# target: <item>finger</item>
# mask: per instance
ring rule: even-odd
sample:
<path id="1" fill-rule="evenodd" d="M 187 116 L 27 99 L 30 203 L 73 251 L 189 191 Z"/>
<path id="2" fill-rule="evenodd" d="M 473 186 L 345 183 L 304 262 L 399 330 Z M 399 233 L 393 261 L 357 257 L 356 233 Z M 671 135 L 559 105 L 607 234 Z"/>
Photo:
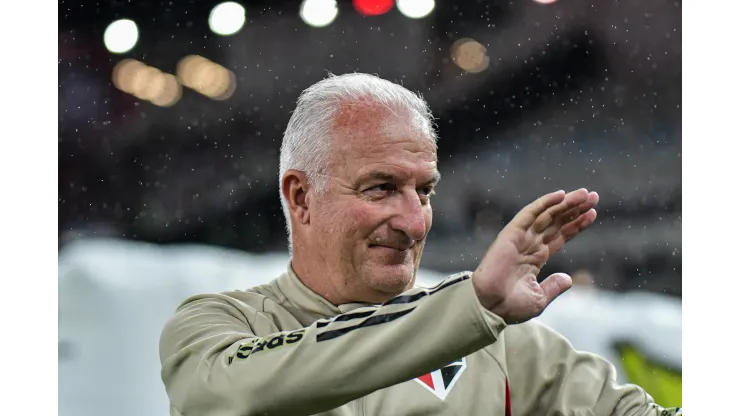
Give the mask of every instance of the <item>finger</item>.
<path id="1" fill-rule="evenodd" d="M 579 217 L 575 220 L 569 223 L 564 226 L 561 233 L 564 238 L 566 242 L 573 238 L 594 223 L 597 216 L 597 213 L 595 209 L 590 209 Z"/>
<path id="2" fill-rule="evenodd" d="M 590 209 L 590 210 L 582 214 L 575 220 L 565 225 L 558 234 L 557 233 L 547 241 L 545 241 L 550 251 L 551 256 L 565 245 L 565 243 L 572 239 L 594 223 L 597 216 L 597 213 L 595 209 Z"/>
<path id="3" fill-rule="evenodd" d="M 531 227 L 537 217 L 547 210 L 549 208 L 562 202 L 566 196 L 565 191 L 560 190 L 543 196 L 528 205 L 520 211 L 512 220 L 510 224 L 524 229 Z"/>
<path id="4" fill-rule="evenodd" d="M 566 195 L 562 202 L 548 209 L 536 218 L 534 225 L 535 232 L 541 232 L 547 228 L 553 221 L 564 213 L 569 212 L 587 201 L 590 195 L 586 189 L 581 188 Z M 576 213 L 574 217 L 578 217 Z"/>
<path id="5" fill-rule="evenodd" d="M 600 199 L 600 197 L 598 193 L 596 192 L 590 192 L 589 195 L 587 202 L 592 203 L 594 208 L 598 203 Z"/>
<path id="6" fill-rule="evenodd" d="M 586 202 L 580 205 L 580 212 L 583 213 L 587 212 L 591 209 L 595 208 L 598 203 L 600 199 L 599 193 L 595 192 L 590 192 L 588 195 Z"/>
<path id="7" fill-rule="evenodd" d="M 587 200 L 578 206 L 561 213 L 555 217 L 547 228 L 543 231 L 543 241 L 547 242 L 556 234 L 560 231 L 563 226 L 575 220 L 584 213 L 592 209 L 598 204 L 599 198 L 598 194 L 596 192 L 592 192 L 587 195 Z"/>
<path id="8" fill-rule="evenodd" d="M 549 276 L 540 283 L 540 286 L 544 294 L 546 302 L 545 307 L 566 291 L 572 287 L 572 280 L 570 276 L 564 273 L 556 273 Z"/>

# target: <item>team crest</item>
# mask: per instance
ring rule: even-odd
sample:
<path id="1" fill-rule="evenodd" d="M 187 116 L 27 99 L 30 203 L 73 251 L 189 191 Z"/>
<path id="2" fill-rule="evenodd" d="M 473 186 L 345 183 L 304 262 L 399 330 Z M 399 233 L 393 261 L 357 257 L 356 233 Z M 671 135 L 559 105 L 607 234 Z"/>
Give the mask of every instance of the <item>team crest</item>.
<path id="1" fill-rule="evenodd" d="M 439 399 L 444 400 L 459 379 L 466 368 L 466 362 L 464 358 L 462 358 L 442 368 L 414 379 L 417 382 L 427 389 L 427 390 L 436 395 Z"/>

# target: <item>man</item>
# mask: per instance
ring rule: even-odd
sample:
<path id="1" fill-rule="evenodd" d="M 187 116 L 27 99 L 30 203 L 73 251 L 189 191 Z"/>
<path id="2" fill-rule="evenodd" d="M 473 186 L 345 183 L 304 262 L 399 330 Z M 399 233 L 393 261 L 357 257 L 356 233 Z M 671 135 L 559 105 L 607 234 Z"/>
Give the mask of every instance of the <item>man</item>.
<path id="1" fill-rule="evenodd" d="M 569 276 L 558 273 L 537 284 L 537 275 L 548 258 L 595 221 L 598 195 L 585 189 L 547 194 L 523 209 L 501 232 L 475 271 L 454 274 L 432 289 L 413 288 L 426 236 L 432 224 L 431 197 L 438 180 L 436 142 L 430 111 L 423 99 L 400 86 L 364 73 L 329 77 L 303 91 L 283 138 L 280 168 L 280 187 L 293 256 L 286 273 L 270 283 L 246 291 L 196 296 L 185 301 L 165 327 L 161 340 L 162 377 L 169 395 L 172 415 L 458 415 L 659 415 L 662 411 L 640 387 L 617 385 L 612 364 L 598 357 L 575 351 L 565 339 L 543 325 L 529 321 L 572 284 Z"/>

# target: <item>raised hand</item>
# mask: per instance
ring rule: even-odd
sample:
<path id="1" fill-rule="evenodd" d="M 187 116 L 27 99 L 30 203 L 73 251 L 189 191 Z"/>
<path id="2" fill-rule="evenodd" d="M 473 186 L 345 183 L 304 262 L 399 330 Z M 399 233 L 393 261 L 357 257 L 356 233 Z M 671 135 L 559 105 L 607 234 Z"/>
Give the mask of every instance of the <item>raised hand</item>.
<path id="1" fill-rule="evenodd" d="M 571 277 L 563 273 L 555 273 L 538 284 L 537 277 L 544 264 L 571 239 L 590 226 L 596 219 L 595 207 L 599 199 L 598 193 L 580 189 L 567 194 L 563 191 L 554 192 L 541 197 L 520 211 L 515 217 L 500 233 L 488 250 L 472 278 L 476 292 L 483 306 L 501 317 L 509 324 L 521 323 L 540 315 L 553 300 L 571 287 Z"/>

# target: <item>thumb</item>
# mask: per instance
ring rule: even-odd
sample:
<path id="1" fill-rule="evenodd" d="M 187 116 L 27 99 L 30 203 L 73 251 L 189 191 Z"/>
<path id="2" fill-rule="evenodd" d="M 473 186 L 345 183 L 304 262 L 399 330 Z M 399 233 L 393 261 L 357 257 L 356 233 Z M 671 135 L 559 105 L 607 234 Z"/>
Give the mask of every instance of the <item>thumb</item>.
<path id="1" fill-rule="evenodd" d="M 572 287 L 572 279 L 568 274 L 562 273 L 554 273 L 545 279 L 539 284 L 544 293 L 548 305 L 556 298 Z"/>

